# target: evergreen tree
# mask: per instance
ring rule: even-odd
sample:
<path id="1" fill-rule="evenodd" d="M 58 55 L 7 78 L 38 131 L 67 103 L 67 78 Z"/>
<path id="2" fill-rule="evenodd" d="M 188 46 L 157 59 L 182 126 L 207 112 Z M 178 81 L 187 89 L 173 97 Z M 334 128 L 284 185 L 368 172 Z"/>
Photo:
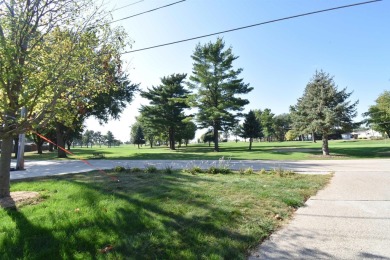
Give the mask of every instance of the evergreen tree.
<path id="1" fill-rule="evenodd" d="M 196 96 L 194 96 L 194 106 L 198 108 L 197 120 L 202 128 L 213 127 L 214 150 L 219 152 L 218 138 L 219 130 L 225 130 L 232 127 L 237 124 L 237 117 L 242 115 L 238 112 L 242 111 L 244 106 L 250 102 L 246 99 L 242 99 L 236 95 L 248 94 L 252 89 L 248 84 L 243 83 L 243 79 L 238 78 L 243 69 L 234 70 L 232 64 L 238 57 L 233 55 L 232 48 L 225 49 L 225 44 L 221 38 L 218 38 L 216 42 L 203 45 L 198 44 L 192 56 L 194 61 L 193 66 L 193 74 L 190 78 L 191 82 L 190 87 L 197 90 Z"/>
<path id="2" fill-rule="evenodd" d="M 256 117 L 253 111 L 251 109 L 248 114 L 245 116 L 245 120 L 243 124 L 243 132 L 246 137 L 249 138 L 249 150 L 253 149 L 252 148 L 253 137 L 254 138 L 260 138 L 262 135 L 261 129 L 262 131 L 262 129 L 260 124 L 256 118 Z"/>
<path id="3" fill-rule="evenodd" d="M 141 143 L 141 145 L 145 143 L 145 139 L 142 127 L 139 124 L 136 131 L 136 134 L 134 138 L 134 144 L 137 144 L 139 149 L 140 145 Z"/>
<path id="4" fill-rule="evenodd" d="M 377 131 L 386 133 L 389 138 L 390 138 L 390 91 L 386 91 L 380 95 L 376 100 L 376 104 L 369 107 L 369 108 L 368 112 L 364 113 L 363 115 L 367 117 L 370 117 L 365 121 L 369 124 L 370 124 L 373 129 Z"/>
<path id="5" fill-rule="evenodd" d="M 262 127 L 262 131 L 264 136 L 268 142 L 270 142 L 272 137 L 275 133 L 274 126 L 274 114 L 270 111 L 272 110 L 267 108 L 263 111 L 259 110 L 260 114 L 260 123 Z"/>
<path id="6" fill-rule="evenodd" d="M 350 130 L 355 124 L 351 121 L 356 115 L 356 106 L 358 101 L 351 103 L 348 99 L 353 92 L 347 93 L 345 88 L 339 91 L 332 78 L 329 74 L 322 71 L 316 73 L 307 85 L 304 92 L 303 96 L 299 98 L 297 104 L 291 108 L 291 112 L 293 119 L 293 126 L 295 130 L 301 133 L 308 132 L 319 132 L 322 136 L 322 147 L 323 155 L 329 155 L 328 135 L 334 130 L 337 129 Z"/>
<path id="7" fill-rule="evenodd" d="M 175 150 L 175 133 L 184 126 L 183 120 L 187 117 L 184 113 L 184 110 L 190 106 L 187 103 L 187 99 L 190 92 L 183 87 L 183 82 L 186 77 L 186 74 L 173 74 L 169 76 L 161 79 L 162 84 L 159 86 L 141 92 L 141 96 L 149 100 L 151 105 L 142 106 L 140 110 L 142 117 L 157 128 L 160 129 L 166 129 L 168 132 L 169 143 L 170 149 Z"/>

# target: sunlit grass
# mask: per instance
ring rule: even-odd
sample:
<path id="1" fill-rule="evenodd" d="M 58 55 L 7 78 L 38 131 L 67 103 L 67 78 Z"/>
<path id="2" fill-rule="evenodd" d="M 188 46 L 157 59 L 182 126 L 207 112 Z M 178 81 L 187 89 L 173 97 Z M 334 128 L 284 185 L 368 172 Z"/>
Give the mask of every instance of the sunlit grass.
<path id="1" fill-rule="evenodd" d="M 328 182 L 330 175 L 291 175 L 283 177 L 276 174 L 238 174 L 218 175 L 200 174 L 194 175 L 176 172 L 170 174 L 156 173 L 111 173 L 107 176 L 95 172 L 82 174 L 12 182 L 12 191 L 39 191 L 41 198 L 38 204 L 21 206 L 17 209 L 0 209 L 0 254 L 3 259 L 132 259 L 245 259 L 247 252 L 293 215 L 295 209 L 303 204 L 305 200 Z"/>
<path id="2" fill-rule="evenodd" d="M 112 148 L 93 146 L 93 148 L 83 148 L 75 147 L 70 150 L 76 155 L 69 158 L 86 159 L 93 159 L 93 153 L 98 152 L 104 154 L 105 159 L 143 159 L 147 160 L 151 159 L 180 160 L 197 160 L 218 159 L 222 157 L 240 160 L 292 160 L 323 159 L 321 148 L 322 144 L 321 141 L 314 143 L 313 142 L 257 142 L 253 143 L 252 151 L 248 150 L 248 143 L 244 142 L 236 142 L 220 143 L 221 152 L 214 152 L 212 146 L 210 147 L 206 144 L 192 144 L 187 147 L 181 147 L 174 151 L 170 150 L 165 146 L 150 148 L 146 146 L 139 148 L 133 145 L 124 145 Z M 332 159 L 376 158 L 390 158 L 390 140 L 372 140 L 332 141 L 329 142 Z M 56 158 L 56 152 L 50 153 L 46 152 L 42 155 L 39 155 L 34 152 L 26 153 L 26 159 L 52 159 Z"/>

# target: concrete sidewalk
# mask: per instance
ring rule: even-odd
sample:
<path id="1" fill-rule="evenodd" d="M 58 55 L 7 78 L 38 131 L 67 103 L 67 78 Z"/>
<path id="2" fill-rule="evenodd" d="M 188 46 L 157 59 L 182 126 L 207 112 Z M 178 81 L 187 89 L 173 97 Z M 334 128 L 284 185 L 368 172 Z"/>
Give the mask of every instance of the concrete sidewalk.
<path id="1" fill-rule="evenodd" d="M 363 170 L 359 167 L 360 163 L 357 163 L 356 167 L 351 167 L 350 171 L 335 171 L 335 175 L 329 185 L 315 196 L 308 200 L 305 206 L 297 210 L 295 217 L 290 223 L 275 233 L 249 256 L 249 260 L 267 259 L 390 259 L 390 169 L 387 160 L 372 162 L 368 159 L 364 168 L 373 168 Z"/>
<path id="2" fill-rule="evenodd" d="M 236 169 L 252 167 L 254 170 L 278 168 L 288 169 L 303 173 L 325 173 L 334 172 L 335 174 L 330 184 L 315 196 L 308 200 L 305 206 L 297 210 L 296 215 L 290 223 L 275 233 L 250 255 L 249 260 L 260 259 L 390 259 L 390 159 L 381 160 L 322 160 L 300 161 L 226 161 L 231 169 Z M 11 179 L 18 179 L 32 177 L 90 171 L 96 169 L 109 169 L 117 166 L 146 168 L 149 164 L 160 168 L 171 167 L 175 169 L 197 166 L 207 168 L 213 165 L 218 165 L 219 161 L 175 161 L 153 160 L 89 160 L 91 166 L 75 160 L 27 161 L 25 165 L 26 171 L 11 171 Z"/>

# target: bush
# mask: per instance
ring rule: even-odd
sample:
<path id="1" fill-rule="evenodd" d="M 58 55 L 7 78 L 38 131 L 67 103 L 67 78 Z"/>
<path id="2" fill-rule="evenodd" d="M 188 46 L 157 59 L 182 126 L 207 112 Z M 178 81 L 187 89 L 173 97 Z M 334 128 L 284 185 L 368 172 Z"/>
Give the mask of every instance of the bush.
<path id="1" fill-rule="evenodd" d="M 146 173 L 157 173 L 157 169 L 154 165 L 150 165 L 146 167 L 144 171 Z"/>
<path id="2" fill-rule="evenodd" d="M 294 172 L 290 170 L 285 170 L 279 167 L 280 168 L 275 168 L 270 171 L 271 174 L 278 175 L 281 177 L 286 177 L 290 176 L 295 175 L 295 172 Z"/>
<path id="3" fill-rule="evenodd" d="M 193 167 L 185 169 L 183 169 L 183 173 L 184 172 L 192 174 L 202 173 L 204 171 L 198 166 L 193 166 Z"/>
<path id="4" fill-rule="evenodd" d="M 138 173 L 143 171 L 139 168 L 135 167 L 129 170 L 131 171 L 129 172 L 134 173 Z"/>
<path id="5" fill-rule="evenodd" d="M 266 174 L 267 172 L 264 168 L 260 170 L 259 173 L 262 174 Z"/>
<path id="6" fill-rule="evenodd" d="M 122 166 L 117 166 L 116 167 L 115 166 L 113 170 L 115 171 L 113 172 L 123 172 L 127 170 Z"/>
<path id="7" fill-rule="evenodd" d="M 163 169 L 163 173 L 168 174 L 172 174 L 173 172 L 173 167 L 171 166 L 166 166 L 164 170 Z"/>
<path id="8" fill-rule="evenodd" d="M 206 172 L 210 174 L 228 174 L 233 172 L 228 168 L 222 168 L 214 166 L 212 166 L 208 168 Z"/>
<path id="9" fill-rule="evenodd" d="M 244 173 L 247 174 L 254 174 L 254 171 L 252 167 L 248 167 L 245 171 Z"/>

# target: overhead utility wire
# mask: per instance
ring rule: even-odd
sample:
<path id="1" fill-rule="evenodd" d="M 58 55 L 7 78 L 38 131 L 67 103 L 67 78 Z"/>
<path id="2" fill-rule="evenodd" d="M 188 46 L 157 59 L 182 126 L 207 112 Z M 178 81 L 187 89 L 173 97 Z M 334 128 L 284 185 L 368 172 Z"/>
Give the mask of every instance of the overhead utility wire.
<path id="1" fill-rule="evenodd" d="M 184 42 L 193 40 L 207 37 L 225 33 L 231 32 L 248 28 L 267 24 L 295 18 L 326 12 L 335 10 L 340 9 L 352 7 L 360 5 L 368 4 L 383 1 L 381 0 L 375 0 L 371 1 L 363 2 L 347 5 L 316 11 L 301 14 L 282 18 L 277 19 L 259 23 L 241 27 L 236 28 L 218 32 L 209 34 L 186 39 L 172 42 L 153 46 L 134 50 L 128 51 L 122 53 L 120 54 L 125 54 L 142 51 L 155 48 L 171 45 Z"/>
<path id="2" fill-rule="evenodd" d="M 180 0 L 182 1 L 178 1 L 164 6 L 159 7 L 143 12 L 133 15 L 126 17 L 116 20 L 115 20 L 109 23 L 114 23 L 120 21 L 132 18 L 136 16 L 137 16 L 147 13 L 151 12 L 164 8 L 177 4 L 183 2 L 187 1 L 185 0 Z"/>
<path id="3" fill-rule="evenodd" d="M 130 6 L 137 4 L 144 1 L 145 0 L 141 0 L 136 2 L 120 7 L 119 7 L 115 9 L 111 10 L 111 12 L 113 12 L 127 7 Z"/>

